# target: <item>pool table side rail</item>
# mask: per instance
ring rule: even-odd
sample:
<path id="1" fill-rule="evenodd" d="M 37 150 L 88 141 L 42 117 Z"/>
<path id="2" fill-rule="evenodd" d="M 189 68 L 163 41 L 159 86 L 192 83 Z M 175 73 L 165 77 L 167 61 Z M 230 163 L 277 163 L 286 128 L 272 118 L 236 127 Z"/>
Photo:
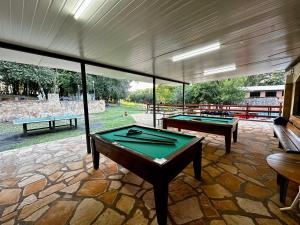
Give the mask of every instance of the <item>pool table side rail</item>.
<path id="1" fill-rule="evenodd" d="M 173 122 L 177 123 L 175 122 L 183 121 L 184 123 L 188 123 L 197 125 L 201 124 L 206 125 L 214 125 L 220 127 L 220 126 L 225 127 L 232 127 L 236 125 L 239 121 L 239 118 L 234 118 L 233 122 L 228 124 L 229 123 L 224 124 L 222 123 L 206 122 L 199 121 L 195 120 L 186 120 L 176 119 L 172 117 L 167 117 L 169 118 L 162 118 L 164 124 L 164 121 Z M 214 117 L 213 117 L 211 118 L 216 118 Z M 171 125 L 170 127 L 172 127 Z"/>
<path id="2" fill-rule="evenodd" d="M 148 126 L 144 126 L 132 124 L 133 125 L 129 125 L 121 127 L 114 128 L 103 131 L 97 132 L 94 134 L 99 135 L 104 134 L 120 130 L 125 129 L 127 129 L 133 127 L 140 127 L 146 129 L 157 130 L 168 133 L 175 134 L 181 136 L 192 137 L 190 138 L 194 137 L 198 137 L 197 136 L 189 134 L 180 133 L 175 131 L 168 130 L 155 128 Z"/>
<path id="3" fill-rule="evenodd" d="M 133 151 L 132 150 L 122 146 L 113 144 L 109 141 L 98 136 L 92 133 L 90 136 L 92 140 L 92 151 L 96 151 L 102 154 L 124 167 L 146 180 L 152 184 L 157 183 L 157 173 L 169 182 L 184 168 L 188 165 L 192 157 L 195 157 L 196 152 L 198 151 L 202 153 L 202 142 L 203 138 L 195 138 L 188 144 L 178 150 L 173 154 L 166 158 L 168 160 L 162 164 L 157 163 L 151 158 L 138 153 Z M 201 163 L 201 157 L 200 159 L 200 165 Z M 169 171 L 165 173 L 163 171 Z M 195 154 L 191 153 L 195 152 Z"/>

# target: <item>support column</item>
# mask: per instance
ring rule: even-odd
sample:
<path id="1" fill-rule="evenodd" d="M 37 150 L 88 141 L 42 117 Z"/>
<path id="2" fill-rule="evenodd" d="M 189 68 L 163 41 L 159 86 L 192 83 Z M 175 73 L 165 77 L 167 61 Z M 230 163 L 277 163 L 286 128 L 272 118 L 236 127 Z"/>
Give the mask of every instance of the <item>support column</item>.
<path id="1" fill-rule="evenodd" d="M 185 114 L 185 85 L 183 82 L 183 96 L 182 101 L 183 107 L 182 105 L 183 114 Z"/>
<path id="2" fill-rule="evenodd" d="M 82 81 L 83 99 L 84 112 L 85 126 L 86 135 L 87 153 L 89 154 L 91 153 L 90 142 L 89 134 L 90 134 L 89 118 L 88 107 L 87 91 L 86 74 L 85 64 L 83 63 L 81 63 L 81 69 Z"/>
<path id="3" fill-rule="evenodd" d="M 155 88 L 156 84 L 156 80 L 154 76 L 153 79 L 153 126 L 155 129 L 156 125 L 156 90 Z"/>

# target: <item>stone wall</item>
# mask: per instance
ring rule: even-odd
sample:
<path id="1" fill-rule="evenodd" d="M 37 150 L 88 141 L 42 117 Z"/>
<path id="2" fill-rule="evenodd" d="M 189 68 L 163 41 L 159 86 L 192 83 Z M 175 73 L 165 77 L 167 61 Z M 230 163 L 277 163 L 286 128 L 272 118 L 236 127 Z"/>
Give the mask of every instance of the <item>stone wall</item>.
<path id="1" fill-rule="evenodd" d="M 280 98 L 274 97 L 266 97 L 264 98 L 251 98 L 245 99 L 242 103 L 242 104 L 246 104 L 248 103 L 250 105 L 274 105 L 276 106 L 280 104 L 281 102 L 282 104 L 282 100 L 278 99 Z"/>
<path id="2" fill-rule="evenodd" d="M 0 122 L 8 122 L 18 118 L 22 118 L 41 117 L 57 115 L 70 114 L 77 114 L 81 115 L 84 113 L 83 108 L 83 101 L 42 101 L 28 100 L 26 101 L 12 101 L 0 102 Z M 98 101 L 89 101 L 89 113 L 97 113 L 105 111 L 105 102 L 102 100 Z"/>

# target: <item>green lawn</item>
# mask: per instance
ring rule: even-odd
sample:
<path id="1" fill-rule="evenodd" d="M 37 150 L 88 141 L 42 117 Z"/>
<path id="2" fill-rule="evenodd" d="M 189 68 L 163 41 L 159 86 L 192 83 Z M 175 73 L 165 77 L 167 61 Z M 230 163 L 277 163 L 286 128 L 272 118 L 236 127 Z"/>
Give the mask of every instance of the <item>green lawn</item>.
<path id="1" fill-rule="evenodd" d="M 25 137 L 21 135 L 23 131 L 22 129 L 22 125 L 14 125 L 10 122 L 11 123 L 0 123 L 0 151 L 28 146 L 35 144 L 61 139 L 68 137 L 77 136 L 85 133 L 84 119 L 80 119 L 78 122 L 78 130 L 66 130 L 58 131 L 54 133 L 42 133 L 31 135 Z M 134 124 L 135 122 L 131 115 L 132 114 L 144 112 L 143 106 L 135 104 L 125 102 L 120 105 L 111 105 L 106 108 L 105 112 L 93 114 L 90 114 L 90 123 L 91 133 L 103 130 L 125 125 Z M 39 124 L 29 125 L 28 128 L 47 127 L 49 123 L 41 123 Z M 124 116 L 125 112 L 127 112 L 129 116 Z"/>

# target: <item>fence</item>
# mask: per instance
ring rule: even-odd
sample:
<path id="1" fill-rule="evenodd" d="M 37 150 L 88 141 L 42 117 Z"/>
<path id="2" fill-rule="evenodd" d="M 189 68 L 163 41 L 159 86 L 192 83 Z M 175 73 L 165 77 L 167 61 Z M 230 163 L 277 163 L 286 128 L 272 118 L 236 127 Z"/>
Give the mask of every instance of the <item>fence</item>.
<path id="1" fill-rule="evenodd" d="M 230 114 L 232 116 L 236 116 L 247 119 L 252 118 L 260 118 L 258 117 L 267 118 L 274 118 L 281 115 L 282 111 L 282 102 L 278 105 L 251 105 L 247 104 L 239 105 L 238 104 L 234 105 L 212 104 L 185 104 L 185 113 L 197 114 L 195 113 L 203 114 L 204 112 L 208 113 L 212 113 L 212 112 L 221 114 L 225 112 Z M 156 112 L 159 113 L 167 111 L 183 110 L 183 104 L 157 104 L 156 107 Z M 147 113 L 153 111 L 153 105 L 147 103 Z"/>

